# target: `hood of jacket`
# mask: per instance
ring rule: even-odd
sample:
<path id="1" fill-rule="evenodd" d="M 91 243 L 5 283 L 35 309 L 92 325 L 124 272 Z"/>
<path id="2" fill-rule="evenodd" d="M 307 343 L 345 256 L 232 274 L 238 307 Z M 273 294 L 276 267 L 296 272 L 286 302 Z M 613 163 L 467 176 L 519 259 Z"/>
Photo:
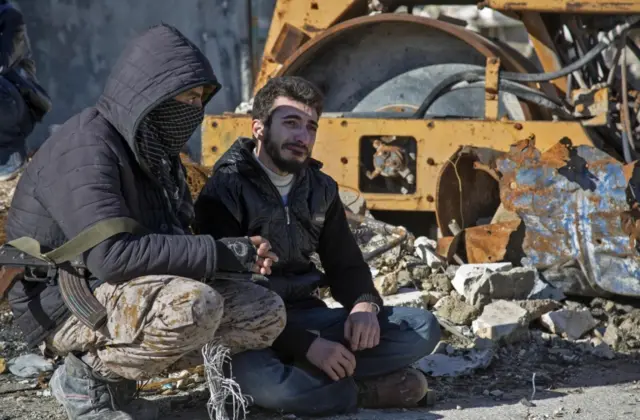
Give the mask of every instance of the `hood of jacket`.
<path id="1" fill-rule="evenodd" d="M 221 87 L 206 56 L 189 40 L 171 25 L 161 24 L 151 28 L 130 42 L 125 49 L 114 66 L 107 80 L 105 88 L 97 104 L 97 109 L 117 130 L 130 146 L 140 164 L 146 166 L 140 159 L 135 140 L 135 135 L 141 121 L 148 113 L 165 100 L 197 86 L 209 85 L 215 89 L 203 102 L 203 107 Z"/>

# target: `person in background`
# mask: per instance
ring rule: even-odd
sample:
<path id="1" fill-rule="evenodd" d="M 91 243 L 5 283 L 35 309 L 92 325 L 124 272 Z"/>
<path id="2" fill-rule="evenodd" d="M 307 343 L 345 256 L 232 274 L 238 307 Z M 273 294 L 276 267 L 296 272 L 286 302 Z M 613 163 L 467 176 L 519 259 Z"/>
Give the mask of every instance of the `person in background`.
<path id="1" fill-rule="evenodd" d="M 44 116 L 51 108 L 51 103 L 47 93 L 39 84 L 37 80 L 35 63 L 31 56 L 31 51 L 26 26 L 22 13 L 6 0 L 0 0 L 0 181 L 10 180 L 16 176 L 25 163 L 27 151 L 26 140 L 33 130 L 36 123 L 40 122 Z"/>

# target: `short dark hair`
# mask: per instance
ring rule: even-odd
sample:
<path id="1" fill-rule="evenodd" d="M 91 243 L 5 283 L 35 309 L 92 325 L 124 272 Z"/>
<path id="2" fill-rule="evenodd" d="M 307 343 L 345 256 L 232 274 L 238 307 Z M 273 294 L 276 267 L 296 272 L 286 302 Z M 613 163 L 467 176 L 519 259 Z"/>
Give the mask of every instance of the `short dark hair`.
<path id="1" fill-rule="evenodd" d="M 270 79 L 257 93 L 254 98 L 252 110 L 252 117 L 266 123 L 270 116 L 270 111 L 277 97 L 285 97 L 298 102 L 302 103 L 315 109 L 319 118 L 322 112 L 324 97 L 320 91 L 314 84 L 303 78 L 296 76 L 283 76 Z"/>

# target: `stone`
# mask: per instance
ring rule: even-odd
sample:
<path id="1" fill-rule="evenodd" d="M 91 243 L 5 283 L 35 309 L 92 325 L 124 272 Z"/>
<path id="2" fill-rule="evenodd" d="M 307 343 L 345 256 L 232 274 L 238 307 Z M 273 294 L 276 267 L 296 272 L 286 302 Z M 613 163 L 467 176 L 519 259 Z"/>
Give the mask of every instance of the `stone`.
<path id="1" fill-rule="evenodd" d="M 409 287 L 414 286 L 414 282 L 412 276 L 408 270 L 399 270 L 397 273 L 397 283 L 398 287 L 402 288 L 403 287 Z"/>
<path id="2" fill-rule="evenodd" d="M 415 367 L 430 376 L 437 377 L 455 377 L 471 375 L 478 370 L 487 368 L 492 361 L 495 353 L 494 349 L 487 349 L 481 350 L 471 349 L 466 351 L 464 355 L 460 356 L 455 356 L 439 353 L 433 353 L 416 362 Z"/>
<path id="3" fill-rule="evenodd" d="M 560 300 L 564 299 L 564 295 L 561 291 L 546 283 L 540 278 L 536 269 L 532 267 L 521 267 L 513 268 L 496 264 L 482 264 L 467 269 L 461 268 L 452 282 L 455 290 L 465 296 L 467 302 L 477 307 L 481 308 L 493 300 L 506 299 L 547 299 Z"/>
<path id="4" fill-rule="evenodd" d="M 380 294 L 383 296 L 393 295 L 393 294 L 397 293 L 399 287 L 398 282 L 398 273 L 399 272 L 395 271 L 390 273 L 379 276 L 374 279 L 374 285 Z"/>
<path id="5" fill-rule="evenodd" d="M 479 318 L 472 322 L 472 331 L 479 337 L 489 339 L 496 342 L 512 343 L 528 337 L 528 333 L 529 313 L 514 302 L 503 300 L 497 300 L 485 306 L 483 311 Z"/>
<path id="6" fill-rule="evenodd" d="M 437 312 L 438 315 L 458 325 L 470 325 L 473 320 L 478 316 L 479 310 L 473 306 L 466 303 L 459 299 L 452 296 L 445 296 L 437 302 L 434 308 Z"/>
<path id="7" fill-rule="evenodd" d="M 431 280 L 434 285 L 435 289 L 442 292 L 448 293 L 454 290 L 452 285 L 451 280 L 447 275 L 442 273 L 437 273 L 439 274 L 432 275 Z"/>
<path id="8" fill-rule="evenodd" d="M 481 278 L 486 272 L 508 271 L 513 267 L 511 263 L 493 263 L 489 264 L 466 264 L 461 266 L 455 271 L 452 283 L 453 286 L 459 293 L 464 295 L 466 286 L 469 282 L 473 282 Z"/>
<path id="9" fill-rule="evenodd" d="M 369 261 L 370 267 L 378 268 L 379 269 L 384 266 L 389 267 L 395 267 L 399 262 L 401 254 L 401 247 L 397 246 L 385 252 L 381 255 Z M 377 234 L 371 238 L 363 248 L 363 252 L 370 252 L 381 247 L 389 242 L 389 237 L 381 234 Z"/>
<path id="10" fill-rule="evenodd" d="M 457 292 L 465 297 L 469 303 L 478 306 L 484 306 L 475 304 L 483 297 L 479 295 L 487 295 L 490 291 L 489 286 L 484 278 L 487 273 L 491 273 L 499 271 L 506 271 L 512 268 L 512 263 L 495 263 L 491 264 L 467 264 L 462 266 L 457 270 L 453 279 L 451 282 L 453 287 Z M 486 300 L 481 303 L 488 303 Z"/>
<path id="11" fill-rule="evenodd" d="M 529 294 L 526 298 L 528 299 L 545 300 L 549 299 L 550 300 L 561 301 L 566 298 L 565 294 L 561 290 L 546 282 L 542 280 L 538 274 L 537 270 L 531 269 L 535 271 L 535 280 L 534 285 Z"/>
<path id="12" fill-rule="evenodd" d="M 431 269 L 436 270 L 442 267 L 445 262 L 436 254 L 435 250 L 437 247 L 437 243 L 435 241 L 423 236 L 420 237 L 416 238 L 414 242 L 415 254 L 417 256 L 427 264 Z"/>
<path id="13" fill-rule="evenodd" d="M 504 395 L 504 392 L 503 392 L 499 390 L 494 390 L 490 392 L 490 395 L 496 397 L 500 397 Z"/>
<path id="14" fill-rule="evenodd" d="M 541 323 L 550 331 L 556 334 L 565 336 L 570 339 L 576 340 L 583 336 L 587 332 L 596 327 L 598 323 L 593 317 L 588 309 L 584 308 L 580 309 L 567 309 L 565 308 L 544 314 L 541 318 Z"/>
<path id="15" fill-rule="evenodd" d="M 590 340 L 591 353 L 597 357 L 610 360 L 615 358 L 615 354 L 611 347 L 605 342 L 601 338 L 595 337 Z"/>
<path id="16" fill-rule="evenodd" d="M 419 283 L 423 281 L 424 280 L 428 279 L 431 274 L 431 270 L 428 266 L 424 265 L 416 265 L 418 266 L 411 267 L 410 270 L 410 274 L 413 280 Z"/>
<path id="17" fill-rule="evenodd" d="M 609 345 L 613 349 L 617 349 L 620 344 L 622 339 L 621 334 L 617 327 L 614 325 L 609 325 L 606 329 L 604 334 L 602 338 L 605 343 Z"/>
<path id="18" fill-rule="evenodd" d="M 434 307 L 440 300 L 447 296 L 447 294 L 442 292 L 434 291 L 430 291 L 423 294 L 423 299 L 428 302 L 427 303 L 430 308 Z"/>
<path id="19" fill-rule="evenodd" d="M 554 300 L 546 299 L 538 299 L 534 300 L 525 300 L 513 301 L 529 313 L 529 323 L 538 319 L 544 314 L 558 309 L 562 307 L 560 303 Z"/>
<path id="20" fill-rule="evenodd" d="M 446 268 L 445 273 L 450 280 L 452 280 L 455 276 L 460 266 L 459 266 L 452 264 Z"/>

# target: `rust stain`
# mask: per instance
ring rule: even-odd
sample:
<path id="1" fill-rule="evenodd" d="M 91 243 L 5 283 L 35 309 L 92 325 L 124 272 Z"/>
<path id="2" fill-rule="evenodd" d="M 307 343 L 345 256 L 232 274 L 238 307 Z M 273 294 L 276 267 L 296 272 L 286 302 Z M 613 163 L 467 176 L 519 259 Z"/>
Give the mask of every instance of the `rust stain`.
<path id="1" fill-rule="evenodd" d="M 449 262 L 453 262 L 454 255 L 455 255 L 460 244 L 460 241 L 462 237 L 462 233 L 455 236 L 443 237 L 438 240 L 436 250 L 436 254 L 445 258 Z"/>
<path id="2" fill-rule="evenodd" d="M 625 180 L 628 184 L 633 175 L 637 162 L 631 162 L 623 167 L 623 171 L 625 179 Z"/>
<path id="3" fill-rule="evenodd" d="M 465 244 L 468 263 L 492 263 L 504 261 L 510 244 L 512 243 L 512 236 L 518 229 L 521 224 L 520 220 L 506 222 L 467 228 L 465 231 Z"/>

